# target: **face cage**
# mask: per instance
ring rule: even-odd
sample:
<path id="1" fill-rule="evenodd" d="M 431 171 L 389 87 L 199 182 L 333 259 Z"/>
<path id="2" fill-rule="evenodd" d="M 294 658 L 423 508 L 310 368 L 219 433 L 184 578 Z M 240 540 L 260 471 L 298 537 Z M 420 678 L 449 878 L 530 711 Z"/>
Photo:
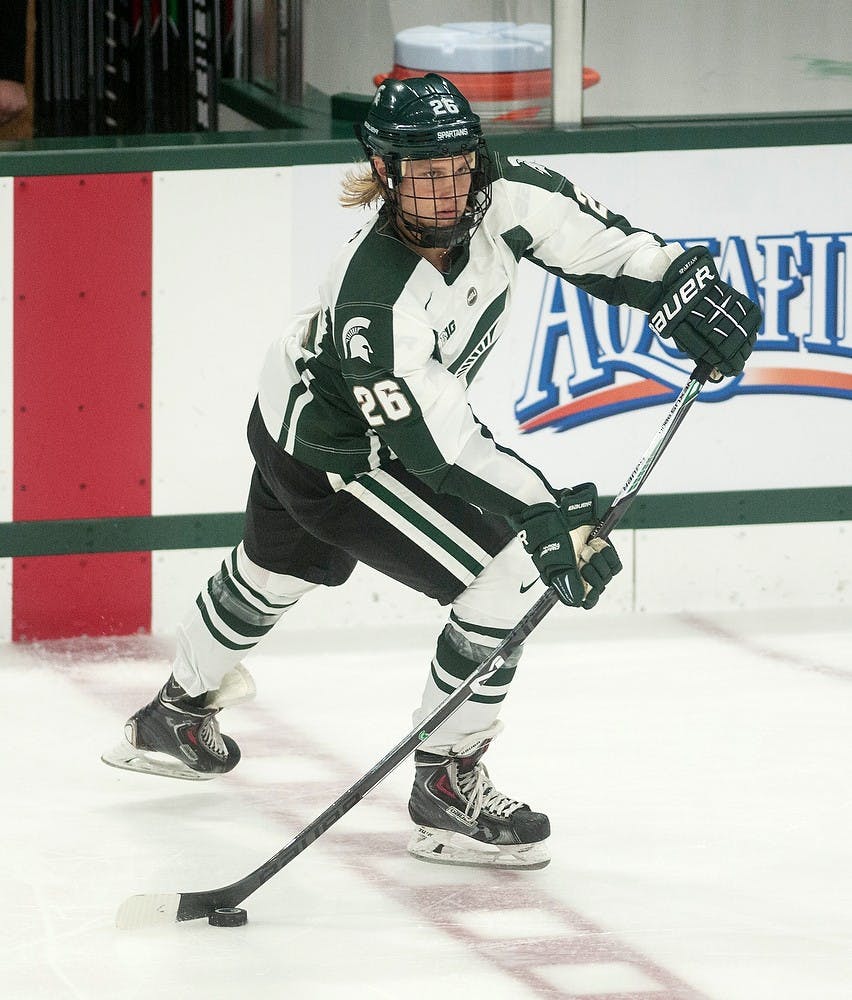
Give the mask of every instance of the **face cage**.
<path id="1" fill-rule="evenodd" d="M 482 221 L 492 201 L 490 174 L 490 157 L 484 141 L 480 140 L 475 150 L 467 152 L 475 153 L 475 164 L 470 173 L 470 188 L 465 209 L 453 225 L 441 226 L 433 218 L 424 218 L 408 211 L 403 212 L 398 187 L 404 176 L 402 165 L 403 161 L 411 158 L 393 154 L 382 156 L 389 182 L 385 183 L 377 175 L 396 228 L 406 238 L 425 248 L 450 248 L 467 244 Z M 444 159 L 452 155 L 466 155 L 460 153 L 434 157 L 431 159 Z M 427 200 L 418 193 L 418 201 Z M 423 183 L 422 179 L 419 183 L 422 189 Z M 433 204 L 438 201 L 433 197 Z"/>

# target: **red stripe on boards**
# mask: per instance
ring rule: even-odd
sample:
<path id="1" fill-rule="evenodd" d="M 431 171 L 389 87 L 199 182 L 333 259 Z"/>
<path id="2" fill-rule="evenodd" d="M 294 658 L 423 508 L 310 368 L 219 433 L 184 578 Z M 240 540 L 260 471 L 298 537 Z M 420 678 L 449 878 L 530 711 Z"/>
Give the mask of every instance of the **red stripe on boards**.
<path id="1" fill-rule="evenodd" d="M 151 331 L 152 203 L 150 174 L 95 175 L 17 178 L 14 183 L 14 521 L 148 515 L 151 511 Z M 151 616 L 151 561 L 149 552 L 15 558 L 13 562 L 12 640 L 149 632 Z"/>

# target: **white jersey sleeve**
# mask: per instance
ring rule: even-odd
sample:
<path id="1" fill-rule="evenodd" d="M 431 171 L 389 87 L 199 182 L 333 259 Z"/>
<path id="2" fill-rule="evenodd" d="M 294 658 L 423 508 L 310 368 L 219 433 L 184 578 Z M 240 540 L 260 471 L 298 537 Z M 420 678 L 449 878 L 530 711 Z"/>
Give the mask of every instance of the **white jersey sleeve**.
<path id="1" fill-rule="evenodd" d="M 611 304 L 627 304 L 647 310 L 660 295 L 660 280 L 670 264 L 683 250 L 679 244 L 668 245 L 656 234 L 635 227 L 563 176 L 543 166 L 512 158 L 496 157 L 495 186 L 502 186 L 513 224 L 506 226 L 501 236 L 511 247 L 517 258 L 525 258 Z"/>

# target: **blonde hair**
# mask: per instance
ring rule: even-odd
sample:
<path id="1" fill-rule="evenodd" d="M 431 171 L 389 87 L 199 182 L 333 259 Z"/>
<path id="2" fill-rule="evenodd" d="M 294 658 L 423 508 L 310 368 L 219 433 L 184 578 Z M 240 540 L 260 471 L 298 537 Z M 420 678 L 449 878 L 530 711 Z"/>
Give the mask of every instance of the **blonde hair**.
<path id="1" fill-rule="evenodd" d="M 344 177 L 338 201 L 344 207 L 368 207 L 383 199 L 384 193 L 382 187 L 369 166 L 361 163 L 350 169 Z"/>

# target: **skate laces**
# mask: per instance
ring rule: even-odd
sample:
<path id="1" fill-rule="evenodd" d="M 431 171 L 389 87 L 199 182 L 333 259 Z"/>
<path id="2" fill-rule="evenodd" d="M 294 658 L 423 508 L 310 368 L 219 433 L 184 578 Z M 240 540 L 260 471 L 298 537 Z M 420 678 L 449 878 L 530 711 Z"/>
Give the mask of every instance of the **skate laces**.
<path id="1" fill-rule="evenodd" d="M 486 767 L 478 762 L 472 767 L 463 771 L 457 769 L 457 785 L 468 800 L 464 815 L 473 820 L 477 819 L 483 809 L 493 815 L 508 817 L 524 804 L 498 791 L 491 782 Z"/>
<path id="2" fill-rule="evenodd" d="M 161 700 L 165 706 L 186 716 L 193 716 L 199 719 L 196 731 L 198 740 L 207 751 L 223 760 L 227 758 L 228 752 L 220 732 L 216 716 L 219 709 L 205 704 L 206 695 L 189 696 L 172 676 L 161 693 Z"/>
<path id="3" fill-rule="evenodd" d="M 198 737 L 201 742 L 208 751 L 221 758 L 227 757 L 227 750 L 219 729 L 215 714 L 210 714 L 201 724 L 198 729 Z"/>

